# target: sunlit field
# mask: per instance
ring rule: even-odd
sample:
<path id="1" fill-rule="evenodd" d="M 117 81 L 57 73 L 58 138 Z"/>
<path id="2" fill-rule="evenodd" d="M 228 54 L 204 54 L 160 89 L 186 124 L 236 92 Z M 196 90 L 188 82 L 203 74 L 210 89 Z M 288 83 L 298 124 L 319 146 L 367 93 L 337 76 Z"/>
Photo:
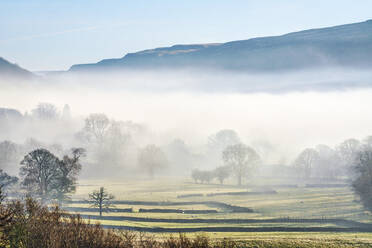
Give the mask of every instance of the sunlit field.
<path id="1" fill-rule="evenodd" d="M 81 181 L 76 193 L 72 202 L 64 206 L 71 211 L 75 208 L 87 208 L 83 211 L 75 210 L 92 223 L 100 223 L 106 228 L 149 232 L 158 239 L 164 239 L 171 235 L 177 237 L 179 231 L 186 232 L 186 236 L 206 235 L 214 240 L 227 238 L 238 241 L 249 247 L 316 247 L 369 247 L 372 243 L 372 234 L 366 231 L 372 224 L 372 218 L 362 207 L 347 184 L 338 182 L 331 187 L 325 185 L 311 186 L 307 183 L 280 184 L 277 180 L 263 179 L 256 187 L 212 184 L 197 184 L 187 179 L 156 179 L 158 180 L 134 181 L 129 180 L 117 181 L 95 181 L 91 180 Z M 99 213 L 88 204 L 80 200 L 88 200 L 88 194 L 102 185 L 106 187 L 107 191 L 115 195 L 115 203 L 111 210 L 103 213 L 103 217 L 99 218 Z M 156 213 L 140 212 L 140 209 L 195 210 L 214 210 L 218 213 Z M 235 206 L 251 208 L 254 212 L 248 213 L 235 213 L 231 210 L 212 204 L 216 202 Z M 247 195 L 222 195 L 208 196 L 208 194 L 237 192 L 248 191 L 257 194 Z M 117 209 L 129 209 L 133 212 L 116 212 Z M 186 196 L 191 194 L 202 194 L 203 196 Z"/>
<path id="2" fill-rule="evenodd" d="M 201 228 L 201 231 L 216 233 L 215 227 L 222 228 L 221 231 L 226 232 L 232 228 L 237 228 L 234 237 L 244 238 L 245 234 L 241 233 L 239 228 L 247 228 L 248 232 L 250 228 L 283 228 L 282 232 L 287 228 L 297 232 L 296 228 L 325 228 L 324 231 L 330 231 L 326 228 L 337 228 L 331 231 L 341 232 L 346 227 L 345 231 L 352 231 L 361 228 L 369 227 L 372 219 L 370 215 L 364 211 L 347 185 L 340 184 L 329 187 L 322 185 L 318 187 L 298 184 L 277 185 L 261 187 L 239 187 L 232 185 L 204 184 L 195 184 L 190 179 L 166 180 L 112 182 L 94 181 L 82 181 L 79 186 L 72 202 L 64 207 L 69 210 L 78 212 L 93 223 L 99 222 L 106 227 L 127 229 L 144 228 L 148 231 L 158 232 L 176 232 L 180 230 L 187 232 L 189 228 Z M 91 208 L 90 204 L 80 201 L 88 199 L 88 194 L 104 184 L 108 191 L 115 195 L 114 206 L 100 218 L 97 210 Z M 218 203 L 239 207 L 243 207 L 254 210 L 251 212 L 238 212 Z M 251 195 L 221 195 L 207 196 L 213 193 L 222 193 L 241 192 L 250 191 Z M 187 210 L 212 210 L 216 213 L 187 213 Z M 167 210 L 182 211 L 165 213 L 157 212 L 142 212 L 151 209 L 156 211 Z M 131 209 L 133 212 L 116 212 L 120 209 Z M 191 194 L 200 194 L 197 196 L 187 196 Z M 77 208 L 84 208 L 83 212 Z"/>

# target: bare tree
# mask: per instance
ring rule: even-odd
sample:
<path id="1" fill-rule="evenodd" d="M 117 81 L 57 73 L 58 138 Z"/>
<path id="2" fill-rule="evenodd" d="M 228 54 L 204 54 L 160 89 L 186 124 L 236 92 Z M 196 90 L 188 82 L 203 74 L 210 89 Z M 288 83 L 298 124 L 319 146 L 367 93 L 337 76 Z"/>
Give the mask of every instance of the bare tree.
<path id="1" fill-rule="evenodd" d="M 337 148 L 337 150 L 342 161 L 342 162 L 346 175 L 349 175 L 350 170 L 352 167 L 357 156 L 361 149 L 361 142 L 355 139 L 348 139 L 341 143 Z"/>
<path id="2" fill-rule="evenodd" d="M 120 166 L 127 158 L 128 149 L 132 143 L 132 138 L 130 134 L 126 130 L 123 122 L 112 121 L 108 129 L 104 138 L 103 143 L 99 148 L 99 151 L 96 151 L 96 154 L 100 156 L 99 160 L 104 160 L 109 163 L 115 166 Z"/>
<path id="3" fill-rule="evenodd" d="M 88 134 L 89 138 L 91 138 L 95 139 L 95 141 L 99 142 L 103 142 L 105 136 L 109 128 L 110 124 L 110 122 L 108 118 L 105 114 L 96 113 L 94 114 L 90 114 L 85 120 L 85 124 L 84 131 Z"/>
<path id="4" fill-rule="evenodd" d="M 223 152 L 223 161 L 225 165 L 231 167 L 233 172 L 237 178 L 238 184 L 240 186 L 242 182 L 242 178 L 249 175 L 256 167 L 260 162 L 260 157 L 255 151 L 255 150 L 243 144 L 232 145 L 227 147 Z"/>
<path id="5" fill-rule="evenodd" d="M 36 118 L 43 120 L 54 120 L 58 119 L 59 115 L 57 109 L 53 104 L 47 103 L 39 103 L 37 107 L 36 108 L 32 110 L 32 116 L 34 116 Z"/>
<path id="6" fill-rule="evenodd" d="M 223 184 L 224 180 L 228 178 L 230 176 L 231 172 L 231 167 L 229 166 L 219 166 L 221 167 L 217 167 L 214 172 L 215 175 L 221 184 Z"/>
<path id="7" fill-rule="evenodd" d="M 104 187 L 100 187 L 100 189 L 89 194 L 89 198 L 93 201 L 93 205 L 91 206 L 99 208 L 99 212 L 100 216 L 102 216 L 102 212 L 105 211 L 109 211 L 110 208 L 114 207 L 111 201 L 114 199 L 114 196 L 110 194 L 109 195 Z"/>
<path id="8" fill-rule="evenodd" d="M 168 166 L 168 161 L 165 154 L 164 153 L 160 148 L 154 145 L 147 145 L 145 148 L 141 149 L 138 155 L 138 163 L 140 167 L 141 168 L 145 170 L 151 178 L 153 178 L 155 173 L 155 171 L 163 169 Z"/>
<path id="9" fill-rule="evenodd" d="M 316 164 L 318 162 L 319 156 L 318 152 L 314 149 L 310 148 L 306 148 L 308 149 L 303 150 L 297 157 L 294 162 L 294 166 L 298 169 L 299 173 L 305 178 L 309 178 L 311 177 L 313 168 Z"/>

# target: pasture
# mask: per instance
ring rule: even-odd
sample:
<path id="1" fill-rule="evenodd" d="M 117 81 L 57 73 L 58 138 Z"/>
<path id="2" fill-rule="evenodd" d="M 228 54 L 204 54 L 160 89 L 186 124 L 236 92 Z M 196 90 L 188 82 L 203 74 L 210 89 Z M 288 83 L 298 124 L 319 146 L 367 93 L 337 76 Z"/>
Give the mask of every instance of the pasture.
<path id="1" fill-rule="evenodd" d="M 322 184 L 302 184 L 298 183 L 286 184 L 274 183 L 270 180 L 262 181 L 254 187 L 244 186 L 240 187 L 230 184 L 225 185 L 213 184 L 198 184 L 186 179 L 157 179 L 159 180 L 130 181 L 81 181 L 71 202 L 64 207 L 69 211 L 78 213 L 93 223 L 100 222 L 105 228 L 150 232 L 159 238 L 170 233 L 186 232 L 191 236 L 201 232 L 206 233 L 212 238 L 218 238 L 228 237 L 239 240 L 270 242 L 274 239 L 278 242 L 288 242 L 294 245 L 299 242 L 340 244 L 332 247 L 369 247 L 363 245 L 372 244 L 372 216 L 364 210 L 348 185 L 344 183 Z M 114 208 L 100 217 L 97 209 L 92 208 L 88 201 L 88 194 L 102 186 L 106 187 L 109 193 L 115 195 Z"/>

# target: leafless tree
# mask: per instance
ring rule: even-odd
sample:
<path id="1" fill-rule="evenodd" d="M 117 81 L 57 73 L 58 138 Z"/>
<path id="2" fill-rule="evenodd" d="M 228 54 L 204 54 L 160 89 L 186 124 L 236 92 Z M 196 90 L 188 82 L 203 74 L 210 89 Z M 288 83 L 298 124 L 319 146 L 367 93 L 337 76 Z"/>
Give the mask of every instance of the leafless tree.
<path id="1" fill-rule="evenodd" d="M 99 212 L 100 216 L 102 216 L 102 212 L 105 211 L 109 211 L 110 208 L 114 207 L 111 201 L 114 199 L 114 196 L 110 194 L 109 195 L 104 187 L 99 187 L 101 188 L 97 191 L 92 192 L 89 196 L 89 197 L 93 202 L 92 207 L 96 207 L 99 208 Z"/>
<path id="2" fill-rule="evenodd" d="M 227 147 L 223 152 L 223 161 L 225 165 L 231 167 L 233 172 L 237 178 L 238 183 L 239 187 L 242 183 L 242 178 L 251 174 L 256 167 L 260 162 L 260 158 L 258 154 L 250 147 L 243 144 L 232 145 Z"/>
<path id="3" fill-rule="evenodd" d="M 110 125 L 110 121 L 106 115 L 104 114 L 96 113 L 94 114 L 90 114 L 85 120 L 85 125 L 84 130 L 89 136 L 91 138 L 95 139 L 95 141 L 99 142 L 103 142 L 105 136 L 108 130 Z"/>
<path id="4" fill-rule="evenodd" d="M 37 107 L 36 108 L 32 110 L 32 116 L 39 119 L 44 120 L 54 120 L 58 119 L 59 115 L 59 114 L 56 107 L 52 104 L 48 103 L 39 103 Z"/>
<path id="5" fill-rule="evenodd" d="M 314 149 L 310 148 L 306 148 L 308 149 L 303 150 L 297 157 L 294 162 L 294 165 L 302 176 L 302 177 L 306 178 L 310 178 L 311 177 L 313 168 L 316 164 L 318 162 L 319 156 L 318 152 Z"/>
<path id="6" fill-rule="evenodd" d="M 100 157 L 101 155 L 101 160 L 104 160 L 109 163 L 115 166 L 120 166 L 126 160 L 126 156 L 129 148 L 132 143 L 132 138 L 130 134 L 126 130 L 123 122 L 112 121 L 108 129 L 104 138 L 103 144 L 99 147 L 100 151 L 95 151 Z"/>
<path id="7" fill-rule="evenodd" d="M 344 169 L 344 174 L 345 172 L 347 176 L 351 174 L 351 169 L 359 152 L 360 152 L 362 147 L 360 141 L 359 141 L 355 139 L 348 139 L 343 142 L 337 147 L 337 151 L 341 159 L 342 164 Z"/>
<path id="8" fill-rule="evenodd" d="M 147 145 L 145 148 L 141 149 L 138 155 L 138 161 L 139 167 L 146 171 L 151 178 L 153 178 L 156 170 L 157 171 L 163 169 L 168 166 L 168 161 L 165 154 L 164 153 L 161 149 L 155 145 Z"/>

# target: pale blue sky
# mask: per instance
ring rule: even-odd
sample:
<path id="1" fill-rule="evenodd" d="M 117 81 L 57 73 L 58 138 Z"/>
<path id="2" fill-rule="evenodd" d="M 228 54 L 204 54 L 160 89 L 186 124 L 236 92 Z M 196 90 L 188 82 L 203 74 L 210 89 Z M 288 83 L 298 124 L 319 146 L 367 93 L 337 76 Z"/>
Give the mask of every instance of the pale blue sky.
<path id="1" fill-rule="evenodd" d="M 96 62 L 105 58 L 121 57 L 130 52 L 146 49 L 177 44 L 223 42 L 262 36 L 277 35 L 298 30 L 344 24 L 372 19 L 372 1 L 368 0 L 351 1 L 347 0 L 198 0 L 185 0 L 181 1 L 171 0 L 62 0 L 0 0 L 0 56 L 18 64 L 30 70 L 64 70 L 69 68 L 72 64 Z"/>

